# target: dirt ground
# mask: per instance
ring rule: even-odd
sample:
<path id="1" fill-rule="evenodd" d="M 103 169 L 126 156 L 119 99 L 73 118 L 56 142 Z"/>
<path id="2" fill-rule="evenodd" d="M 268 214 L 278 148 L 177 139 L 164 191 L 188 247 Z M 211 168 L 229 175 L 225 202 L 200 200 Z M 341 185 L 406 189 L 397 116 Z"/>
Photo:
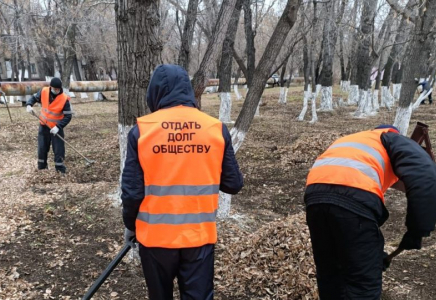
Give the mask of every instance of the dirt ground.
<path id="1" fill-rule="evenodd" d="M 81 157 L 66 146 L 67 176 L 55 174 L 53 161 L 49 165 L 50 170 L 36 171 L 36 158 L 38 121 L 17 104 L 11 105 L 12 123 L 3 104 L 0 109 L 0 299 L 80 299 L 99 275 L 123 246 L 123 227 L 120 208 L 115 201 L 120 170 L 117 131 L 117 116 L 118 104 L 114 93 L 107 92 L 108 101 L 102 102 L 87 101 L 76 98 L 72 100 L 75 113 L 72 121 L 65 131 L 66 140 L 90 159 L 97 162 L 89 167 Z M 374 127 L 382 123 L 392 123 L 396 112 L 382 109 L 377 116 L 364 119 L 353 118 L 352 113 L 357 107 L 341 107 L 332 112 L 318 112 L 319 122 L 312 124 L 296 121 L 302 106 L 302 86 L 290 89 L 286 106 L 278 104 L 279 88 L 267 89 L 263 98 L 263 103 L 237 156 L 246 183 L 241 193 L 232 198 L 232 211 L 230 219 L 219 221 L 219 239 L 216 249 L 216 299 L 313 299 L 314 277 L 309 240 L 305 234 L 303 195 L 306 175 L 315 158 L 334 140 L 340 136 Z M 433 281 L 436 276 L 436 233 L 426 239 L 422 250 L 403 253 L 393 261 L 389 270 L 384 274 L 383 299 L 436 299 L 436 286 Z M 287 295 L 263 286 L 249 275 L 239 281 L 242 267 L 252 273 L 252 268 L 264 256 L 261 249 L 268 241 L 265 237 L 286 238 L 279 243 L 287 249 L 297 242 L 303 247 L 297 259 L 283 254 L 289 263 L 298 260 L 307 272 L 291 273 L 294 278 L 285 285 L 295 284 L 306 285 L 307 291 L 297 297 L 292 295 L 291 286 Z M 99 290 L 93 299 L 147 299 L 145 283 L 137 260 L 128 255 Z M 388 252 L 394 251 L 406 229 L 404 225 L 406 200 L 401 192 L 387 191 L 386 202 L 391 217 L 383 227 Z M 436 146 L 436 106 L 425 105 L 414 112 L 409 130 L 409 137 L 417 120 L 429 124 L 431 141 Z M 203 111 L 217 117 L 219 109 L 218 94 L 209 94 L 202 98 Z M 256 267 L 256 278 L 265 278 L 277 271 L 275 261 Z M 255 239 L 257 258 L 242 264 L 241 259 L 255 254 L 241 245 L 255 246 L 247 241 Z M 242 107 L 242 101 L 233 101 L 232 118 L 234 121 Z M 242 253 L 234 260 L 229 258 L 233 248 Z M 334 99 L 340 96 L 339 90 L 335 88 Z M 235 278 L 235 282 L 226 282 L 227 278 Z M 295 216 L 296 222 L 285 221 Z"/>

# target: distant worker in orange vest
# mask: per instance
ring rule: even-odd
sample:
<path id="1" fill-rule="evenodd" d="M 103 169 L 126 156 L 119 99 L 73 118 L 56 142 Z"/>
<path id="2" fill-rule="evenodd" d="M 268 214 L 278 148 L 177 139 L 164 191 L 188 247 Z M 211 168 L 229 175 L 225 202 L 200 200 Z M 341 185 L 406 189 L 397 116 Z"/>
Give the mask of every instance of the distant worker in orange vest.
<path id="1" fill-rule="evenodd" d="M 49 87 L 45 87 L 32 96 L 27 102 L 27 112 L 33 114 L 33 105 L 38 102 L 41 106 L 41 113 L 38 117 L 45 122 L 40 122 L 38 134 L 38 169 L 46 169 L 48 166 L 47 160 L 50 144 L 52 145 L 54 154 L 55 168 L 57 172 L 66 173 L 66 168 L 64 163 L 65 157 L 65 146 L 63 141 L 55 135 L 58 135 L 64 138 L 64 129 L 70 122 L 73 114 L 69 96 L 64 93 L 62 87 L 62 81 L 56 77 L 51 80 Z"/>
<path id="2" fill-rule="evenodd" d="M 406 192 L 407 200 L 406 231 L 399 246 L 399 250 L 421 249 L 422 237 L 429 236 L 436 226 L 436 165 L 419 144 L 409 138 L 399 134 L 398 129 L 390 125 L 381 125 L 375 129 L 356 133 L 338 139 L 321 155 L 317 158 L 308 175 L 305 194 L 307 224 L 309 228 L 317 274 L 316 274 L 320 300 L 357 299 L 380 299 L 382 288 L 382 271 L 387 267 L 383 236 L 379 228 L 388 218 L 389 214 L 385 206 L 384 194 L 388 188 L 392 187 Z"/>
<path id="3" fill-rule="evenodd" d="M 122 193 L 123 215 L 126 243 L 135 237 L 138 242 L 143 271 L 151 300 L 160 300 L 173 299 L 173 281 L 177 277 L 181 299 L 204 300 L 213 299 L 214 255 L 214 246 L 217 241 L 216 216 L 217 215 L 219 191 L 231 194 L 237 194 L 243 186 L 243 179 L 236 160 L 229 131 L 222 122 L 198 110 L 188 73 L 182 67 L 175 65 L 160 65 L 154 71 L 147 92 L 147 103 L 152 113 L 137 119 L 137 125 L 132 128 L 128 135 L 127 154 L 121 182 Z"/>

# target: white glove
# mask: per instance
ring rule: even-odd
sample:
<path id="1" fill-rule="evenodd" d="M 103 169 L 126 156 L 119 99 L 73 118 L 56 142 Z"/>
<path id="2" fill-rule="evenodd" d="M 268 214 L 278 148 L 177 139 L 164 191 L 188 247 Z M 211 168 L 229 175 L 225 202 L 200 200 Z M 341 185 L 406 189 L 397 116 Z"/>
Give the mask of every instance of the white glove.
<path id="1" fill-rule="evenodd" d="M 33 110 L 33 107 L 31 105 L 27 105 L 26 110 L 27 112 L 32 114 Z"/>
<path id="2" fill-rule="evenodd" d="M 51 134 L 54 135 L 55 135 L 59 132 L 59 128 L 56 126 L 54 126 L 50 131 Z"/>

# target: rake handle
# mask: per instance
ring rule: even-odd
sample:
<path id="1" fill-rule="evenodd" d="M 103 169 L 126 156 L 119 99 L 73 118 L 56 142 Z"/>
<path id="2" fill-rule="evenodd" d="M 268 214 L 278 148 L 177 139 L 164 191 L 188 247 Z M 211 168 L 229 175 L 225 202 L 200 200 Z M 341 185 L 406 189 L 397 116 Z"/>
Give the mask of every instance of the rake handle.
<path id="1" fill-rule="evenodd" d="M 76 149 L 68 142 L 58 134 L 55 134 L 55 136 L 57 136 L 59 138 L 70 147 L 77 153 L 85 159 L 87 163 L 92 164 L 93 162 L 87 158 Z M 32 111 L 32 115 L 39 119 L 42 123 L 50 129 L 51 129 L 49 125 Z"/>

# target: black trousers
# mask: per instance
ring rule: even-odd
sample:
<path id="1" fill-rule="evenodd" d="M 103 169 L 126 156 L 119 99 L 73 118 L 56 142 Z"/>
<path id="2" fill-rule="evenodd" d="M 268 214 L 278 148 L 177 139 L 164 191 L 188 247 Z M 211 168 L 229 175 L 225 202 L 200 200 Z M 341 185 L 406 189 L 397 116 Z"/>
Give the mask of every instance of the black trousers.
<path id="1" fill-rule="evenodd" d="M 307 223 L 309 227 L 317 273 L 317 283 L 321 300 L 356 299 L 380 299 L 382 288 L 382 268 L 384 239 L 376 222 L 358 215 L 350 211 L 333 204 L 316 204 L 307 207 Z"/>
<path id="2" fill-rule="evenodd" d="M 173 281 L 177 277 L 181 300 L 209 300 L 213 299 L 214 292 L 213 288 L 214 266 L 214 244 L 208 244 L 201 247 L 176 249 L 158 248 L 143 247 L 140 243 L 139 250 L 143 271 L 148 289 L 150 300 L 169 300 L 173 299 Z"/>
<path id="3" fill-rule="evenodd" d="M 428 96 L 429 102 L 429 104 L 432 104 L 432 94 L 431 92 Z M 429 90 L 425 90 L 420 94 L 426 94 L 428 91 Z M 421 101 L 421 104 L 425 104 L 425 100 L 427 99 L 425 99 Z"/>
<path id="4" fill-rule="evenodd" d="M 46 126 L 40 125 L 38 132 L 38 169 L 46 169 L 48 166 L 47 161 L 48 153 L 50 149 L 51 144 L 53 149 L 54 154 L 54 158 L 55 166 L 56 170 L 65 174 L 66 168 L 64 164 L 65 154 L 65 147 L 64 143 L 61 139 L 56 136 L 54 136 L 50 133 L 50 129 Z M 64 133 L 62 128 L 60 128 L 58 133 L 63 139 Z"/>

